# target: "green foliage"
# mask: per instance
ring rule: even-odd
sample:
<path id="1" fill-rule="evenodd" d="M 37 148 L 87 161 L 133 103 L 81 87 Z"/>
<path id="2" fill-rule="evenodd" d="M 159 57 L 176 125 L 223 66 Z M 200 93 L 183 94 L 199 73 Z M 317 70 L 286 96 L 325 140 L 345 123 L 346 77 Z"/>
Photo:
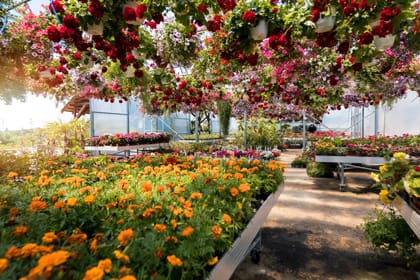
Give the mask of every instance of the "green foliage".
<path id="1" fill-rule="evenodd" d="M 333 171 L 334 169 L 332 165 L 321 163 L 316 162 L 312 161 L 312 162 L 307 163 L 306 169 L 307 173 L 308 176 L 313 177 L 327 177 L 329 178 L 334 176 Z"/>
<path id="2" fill-rule="evenodd" d="M 291 163 L 291 166 L 294 167 L 302 168 L 306 168 L 306 167 L 308 163 L 308 159 L 307 155 L 303 154 L 299 154 Z"/>
<path id="3" fill-rule="evenodd" d="M 230 120 L 232 108 L 230 104 L 226 101 L 220 101 L 217 103 L 217 107 L 220 124 L 221 130 L 222 135 L 226 136 L 229 134 Z"/>
<path id="4" fill-rule="evenodd" d="M 253 118 L 248 122 L 247 129 L 247 146 L 258 147 L 278 147 L 282 146 L 281 139 L 278 134 L 278 120 L 270 120 L 262 118 Z M 241 123 L 239 126 L 240 135 L 236 136 L 242 139 L 243 135 L 244 126 Z"/>
<path id="5" fill-rule="evenodd" d="M 205 140 L 216 139 L 220 139 L 220 135 L 216 134 L 199 134 L 199 140 Z M 191 134 L 187 135 L 182 135 L 182 138 L 185 140 L 195 140 L 195 134 Z"/>
<path id="6" fill-rule="evenodd" d="M 390 252 L 395 251 L 406 260 L 408 265 L 416 261 L 420 261 L 419 257 L 416 253 L 416 245 L 420 244 L 420 241 L 405 221 L 400 215 L 396 214 L 394 209 L 390 207 L 385 209 L 375 209 L 373 214 L 365 218 L 364 222 L 361 226 L 365 236 L 376 248 Z"/>

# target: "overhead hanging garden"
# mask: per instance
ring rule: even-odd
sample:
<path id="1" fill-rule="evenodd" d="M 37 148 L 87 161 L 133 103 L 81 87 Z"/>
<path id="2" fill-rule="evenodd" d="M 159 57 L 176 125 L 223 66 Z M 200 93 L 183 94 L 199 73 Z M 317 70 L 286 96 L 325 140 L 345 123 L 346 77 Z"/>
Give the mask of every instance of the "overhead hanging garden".
<path id="1" fill-rule="evenodd" d="M 419 86 L 419 36 L 420 28 L 419 1 L 349 1 L 345 0 L 295 1 L 206 1 L 145 1 L 53 0 L 43 13 L 36 15 L 23 8 L 19 17 L 8 25 L 2 35 L 2 56 L 18 62 L 18 71 L 9 71 L 12 64 L 1 65 L 3 72 L 14 73 L 8 80 L 24 76 L 26 88 L 32 92 L 52 95 L 59 99 L 79 95 L 89 98 L 97 98 L 112 102 L 126 100 L 132 96 L 142 99 L 144 110 L 160 114 L 166 111 L 216 111 L 216 102 L 222 100 L 237 104 L 246 103 L 254 113 L 263 112 L 266 117 L 281 118 L 288 116 L 287 112 L 306 109 L 319 116 L 328 110 L 351 106 L 364 106 L 393 101 L 405 95 L 407 89 L 417 90 Z M 14 55 L 19 48 L 19 56 Z"/>

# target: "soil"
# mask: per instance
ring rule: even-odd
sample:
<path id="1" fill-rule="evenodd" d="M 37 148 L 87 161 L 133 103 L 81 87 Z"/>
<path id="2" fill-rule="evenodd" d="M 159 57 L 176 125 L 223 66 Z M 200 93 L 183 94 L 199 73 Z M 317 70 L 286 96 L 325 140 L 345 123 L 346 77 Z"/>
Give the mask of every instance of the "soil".
<path id="1" fill-rule="evenodd" d="M 373 182 L 368 172 L 352 171 L 345 171 L 346 185 L 345 191 L 339 191 L 337 178 L 311 178 L 307 176 L 305 169 L 291 168 L 290 163 L 299 151 L 283 152 L 281 159 L 289 166 L 286 170 L 285 190 L 280 196 L 278 201 L 271 211 L 264 225 L 261 229 L 262 237 L 262 248 L 259 263 L 254 263 L 250 256 L 246 257 L 233 274 L 230 280 L 278 280 L 313 279 L 332 280 L 336 279 L 351 280 L 377 280 L 381 279 L 400 280 L 420 280 L 420 267 L 407 268 L 406 263 L 396 255 L 378 251 L 365 239 L 360 228 L 364 218 L 372 212 L 378 202 L 378 195 L 371 186 Z"/>

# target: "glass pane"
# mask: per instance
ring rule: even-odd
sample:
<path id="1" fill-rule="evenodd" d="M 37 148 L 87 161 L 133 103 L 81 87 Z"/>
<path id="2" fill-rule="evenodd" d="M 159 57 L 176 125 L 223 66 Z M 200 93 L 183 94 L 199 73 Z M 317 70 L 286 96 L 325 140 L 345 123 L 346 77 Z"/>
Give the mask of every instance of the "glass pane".
<path id="1" fill-rule="evenodd" d="M 127 115 L 118 115 L 98 113 L 92 113 L 93 125 L 93 135 L 98 136 L 106 134 L 124 133 L 128 133 L 127 123 Z"/>
<path id="2" fill-rule="evenodd" d="M 105 112 L 114 113 L 127 114 L 127 102 L 120 103 L 117 101 L 113 103 L 109 102 L 106 102 L 102 100 L 95 99 L 91 99 L 91 112 Z"/>

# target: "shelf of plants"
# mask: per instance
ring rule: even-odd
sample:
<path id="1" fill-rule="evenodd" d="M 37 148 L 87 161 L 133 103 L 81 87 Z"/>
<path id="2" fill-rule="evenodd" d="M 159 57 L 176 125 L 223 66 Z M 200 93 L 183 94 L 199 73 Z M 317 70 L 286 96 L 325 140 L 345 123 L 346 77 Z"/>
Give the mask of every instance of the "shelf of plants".
<path id="1" fill-rule="evenodd" d="M 235 267 L 231 256 L 240 256 L 241 252 L 246 251 L 283 188 L 283 164 L 277 161 L 262 162 L 256 159 L 231 159 L 186 157 L 170 155 L 156 156 L 140 155 L 135 157 L 120 159 L 109 156 L 78 158 L 56 158 L 28 174 L 9 173 L 6 179 L 0 177 L 0 228 L 2 235 L 0 249 L 1 279 L 27 277 L 33 279 L 55 278 L 64 275 L 69 279 L 89 279 L 98 272 L 109 278 L 120 278 L 134 275 L 139 279 L 161 278 L 170 279 L 206 279 L 212 273 L 211 279 L 227 279 L 222 276 L 232 272 Z M 261 204 L 261 197 L 268 198 Z"/>

